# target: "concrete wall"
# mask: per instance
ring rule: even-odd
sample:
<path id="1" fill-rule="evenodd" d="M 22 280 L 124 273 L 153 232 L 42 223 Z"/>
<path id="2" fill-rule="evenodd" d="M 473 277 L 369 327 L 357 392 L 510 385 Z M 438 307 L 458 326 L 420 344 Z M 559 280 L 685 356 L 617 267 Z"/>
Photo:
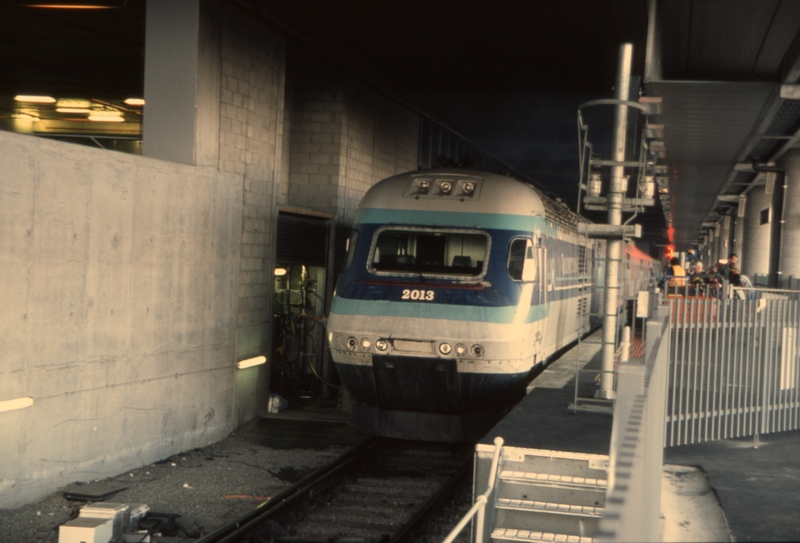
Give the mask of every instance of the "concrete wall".
<path id="1" fill-rule="evenodd" d="M 284 112 L 286 61 L 285 39 L 274 31 L 235 8 L 224 6 L 222 21 L 219 170 L 240 175 L 243 183 L 242 234 L 236 348 L 237 359 L 244 359 L 259 355 L 267 355 L 271 352 L 272 294 L 277 206 L 280 202 L 279 195 L 286 192 L 288 169 L 284 162 Z M 237 386 L 237 426 L 265 409 L 269 389 L 268 366 L 252 369 L 250 376 L 243 372 Z"/>
<path id="2" fill-rule="evenodd" d="M 419 120 L 418 116 L 402 108 L 394 102 L 352 79 L 320 66 L 305 66 L 298 72 L 294 85 L 292 116 L 289 189 L 288 198 L 289 205 L 335 214 L 340 224 L 349 225 L 354 221 L 356 209 L 364 193 L 374 184 L 385 177 L 417 168 Z"/>
<path id="3" fill-rule="evenodd" d="M 242 212 L 242 177 L 186 165 L 0 132 L 0 285 L 0 360 L 0 402 L 20 397 L 34 398 L 34 406 L 0 414 L 0 506 L 21 505 L 70 482 L 109 476 L 224 437 L 233 427 L 238 275 Z"/>
<path id="4" fill-rule="evenodd" d="M 279 204 L 333 213 L 340 224 L 351 224 L 361 195 L 378 179 L 417 167 L 418 118 L 352 78 L 326 66 L 288 65 L 286 37 L 235 7 L 210 0 L 187 0 L 165 7 L 157 0 L 148 3 L 170 18 L 191 18 L 182 28 L 182 40 L 195 40 L 172 61 L 194 63 L 194 77 L 177 98 L 194 102 L 195 120 L 187 119 L 184 106 L 173 124 L 169 105 L 177 99 L 159 85 L 170 78 L 168 48 L 148 48 L 152 55 L 162 55 L 145 84 L 144 152 L 153 156 L 141 157 L 1 132 L 0 140 L 0 300 L 0 401 L 33 397 L 33 406 L 4 413 L 0 402 L 0 508 L 28 503 L 68 483 L 111 476 L 184 450 L 212 443 L 265 410 L 269 392 L 269 364 L 236 371 L 235 361 L 271 352 L 273 274 Z"/>

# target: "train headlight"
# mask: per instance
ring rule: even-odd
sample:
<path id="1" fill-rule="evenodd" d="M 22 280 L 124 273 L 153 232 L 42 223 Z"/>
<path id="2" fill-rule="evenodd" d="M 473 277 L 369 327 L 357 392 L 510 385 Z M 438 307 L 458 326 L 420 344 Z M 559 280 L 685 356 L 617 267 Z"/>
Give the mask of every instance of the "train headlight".
<path id="1" fill-rule="evenodd" d="M 471 195 L 474 191 L 475 186 L 472 182 L 468 182 L 463 185 L 463 192 L 468 195 Z"/>
<path id="2" fill-rule="evenodd" d="M 387 341 L 383 339 L 380 339 L 376 341 L 375 346 L 377 350 L 382 351 L 386 351 L 388 348 L 388 341 Z"/>
<path id="3" fill-rule="evenodd" d="M 346 340 L 346 344 L 347 348 L 353 351 L 357 350 L 358 344 L 358 343 L 355 337 L 349 336 Z"/>
<path id="4" fill-rule="evenodd" d="M 440 183 L 439 188 L 442 194 L 448 194 L 451 192 L 452 188 L 452 184 L 448 181 L 444 181 Z"/>
<path id="5" fill-rule="evenodd" d="M 419 192 L 422 193 L 427 194 L 431 185 L 427 179 L 422 179 L 417 182 L 417 187 Z"/>
<path id="6" fill-rule="evenodd" d="M 439 352 L 443 355 L 449 355 L 452 350 L 452 348 L 450 344 L 442 342 L 439 346 Z"/>
<path id="7" fill-rule="evenodd" d="M 484 352 L 485 352 L 483 347 L 478 344 L 476 344 L 471 347 L 471 353 L 474 357 L 478 358 L 483 356 Z"/>
<path id="8" fill-rule="evenodd" d="M 460 343 L 455 346 L 455 354 L 460 357 L 465 355 L 467 353 L 467 349 L 466 345 Z"/>
<path id="9" fill-rule="evenodd" d="M 370 349 L 371 345 L 371 341 L 367 338 L 362 338 L 361 343 L 361 347 L 365 350 L 366 350 Z"/>

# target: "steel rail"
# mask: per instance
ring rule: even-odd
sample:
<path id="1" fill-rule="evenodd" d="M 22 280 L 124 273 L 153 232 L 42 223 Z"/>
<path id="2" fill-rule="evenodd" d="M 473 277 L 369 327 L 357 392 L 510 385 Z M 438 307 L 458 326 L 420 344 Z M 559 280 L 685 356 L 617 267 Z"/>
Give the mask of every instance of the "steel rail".
<path id="1" fill-rule="evenodd" d="M 232 543 L 282 509 L 288 505 L 302 499 L 310 492 L 325 482 L 334 475 L 349 467 L 373 449 L 388 440 L 384 438 L 369 438 L 332 462 L 318 469 L 276 495 L 256 508 L 231 523 L 200 539 L 198 543 Z"/>

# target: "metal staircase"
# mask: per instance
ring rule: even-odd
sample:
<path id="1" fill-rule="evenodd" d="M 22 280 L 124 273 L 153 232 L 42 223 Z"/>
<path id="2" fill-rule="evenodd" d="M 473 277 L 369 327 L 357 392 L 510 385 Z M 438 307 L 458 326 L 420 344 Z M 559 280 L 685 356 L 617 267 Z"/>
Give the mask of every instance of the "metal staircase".
<path id="1" fill-rule="evenodd" d="M 604 512 L 607 484 L 608 456 L 544 450 L 504 447 L 501 452 L 493 492 L 489 495 L 484 534 L 475 534 L 474 540 L 545 542 L 590 543 Z M 490 466 L 495 447 L 490 445 L 477 445 L 475 489 L 485 488 L 489 477 Z"/>

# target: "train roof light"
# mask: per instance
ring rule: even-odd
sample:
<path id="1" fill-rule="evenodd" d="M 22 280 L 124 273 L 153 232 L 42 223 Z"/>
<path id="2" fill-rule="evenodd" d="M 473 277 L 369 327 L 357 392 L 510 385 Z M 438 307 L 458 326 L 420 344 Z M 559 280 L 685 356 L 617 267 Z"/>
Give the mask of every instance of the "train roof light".
<path id="1" fill-rule="evenodd" d="M 463 184 L 463 190 L 464 194 L 470 195 L 473 194 L 475 187 L 474 183 L 470 182 L 467 182 Z"/>
<path id="2" fill-rule="evenodd" d="M 442 194 L 450 194 L 450 193 L 452 189 L 452 183 L 448 181 L 440 181 L 439 185 L 439 189 Z"/>

